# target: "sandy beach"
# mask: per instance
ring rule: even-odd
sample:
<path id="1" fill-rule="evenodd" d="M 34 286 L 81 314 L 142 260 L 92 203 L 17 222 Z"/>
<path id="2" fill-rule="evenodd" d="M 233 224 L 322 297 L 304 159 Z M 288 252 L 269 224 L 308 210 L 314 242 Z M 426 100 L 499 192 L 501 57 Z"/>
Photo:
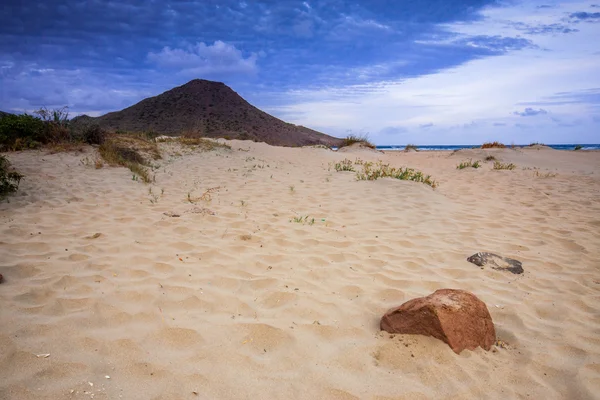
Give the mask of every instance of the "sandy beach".
<path id="1" fill-rule="evenodd" d="M 0 341 L 0 399 L 507 399 L 600 399 L 600 151 L 560 151 L 544 148 L 465 150 L 454 152 L 380 152 L 369 150 L 333 151 L 321 148 L 284 148 L 233 139 L 230 149 L 205 152 L 163 144 L 152 185 L 135 181 L 127 168 L 93 166 L 96 149 L 88 146 L 84 153 L 19 152 L 6 154 L 15 168 L 25 175 L 18 192 L 0 204 Z M 381 333 L 378 322 L 386 310 L 443 288 L 465 289 L 486 302 L 500 340 L 508 345 L 455 354 L 445 343 L 430 337 Z M 398 180 L 357 181 L 353 172 L 336 172 L 331 165 L 344 159 L 378 161 L 415 168 L 433 176 L 439 187 Z M 517 275 L 471 265 L 465 258 L 482 250 L 521 260 L 526 273 Z M 494 170 L 486 155 L 517 166 L 516 170 Z M 456 165 L 468 159 L 482 160 L 483 168 L 458 170 Z"/>

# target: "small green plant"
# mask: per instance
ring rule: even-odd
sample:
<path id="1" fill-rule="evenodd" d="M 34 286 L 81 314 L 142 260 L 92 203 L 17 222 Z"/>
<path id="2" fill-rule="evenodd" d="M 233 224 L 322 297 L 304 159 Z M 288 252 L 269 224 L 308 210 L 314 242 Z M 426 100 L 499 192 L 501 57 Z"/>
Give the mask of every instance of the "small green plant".
<path id="1" fill-rule="evenodd" d="M 461 162 L 456 168 L 461 170 L 467 168 L 480 168 L 481 166 L 481 164 L 479 160 L 478 160 L 474 162 L 470 159 L 467 161 Z"/>
<path id="2" fill-rule="evenodd" d="M 240 203 L 241 207 L 245 207 L 247 204 L 247 202 L 243 200 L 240 200 Z"/>
<path id="3" fill-rule="evenodd" d="M 289 188 L 289 189 L 292 194 L 295 190 L 295 186 L 294 185 L 290 185 Z"/>
<path id="4" fill-rule="evenodd" d="M 529 147 L 538 146 L 545 146 L 545 144 L 544 143 L 536 142 L 532 142 L 534 143 L 530 143 L 529 146 Z"/>
<path id="5" fill-rule="evenodd" d="M 307 216 L 291 217 L 293 218 L 289 221 L 292 222 L 299 223 L 304 225 L 306 224 L 310 226 L 314 225 L 315 221 L 315 219 L 314 218 L 308 219 L 309 218 L 308 214 Z"/>
<path id="6" fill-rule="evenodd" d="M 493 167 L 494 170 L 514 170 L 516 167 L 516 165 L 512 163 L 506 164 L 495 161 Z"/>
<path id="7" fill-rule="evenodd" d="M 580 150 L 584 147 L 580 145 L 576 145 L 574 149 L 576 151 Z"/>
<path id="8" fill-rule="evenodd" d="M 334 169 L 338 172 L 344 171 L 355 172 L 352 161 L 348 159 L 345 159 L 340 162 L 334 164 Z"/>
<path id="9" fill-rule="evenodd" d="M 495 161 L 497 160 L 493 155 L 489 155 L 485 157 L 485 161 L 487 162 L 490 161 Z"/>
<path id="10" fill-rule="evenodd" d="M 409 151 L 418 151 L 418 147 L 416 145 L 412 144 L 407 144 L 404 150 L 404 151 L 408 152 Z"/>
<path id="11" fill-rule="evenodd" d="M 11 168 L 11 165 L 8 159 L 4 156 L 0 154 L 0 199 L 2 199 L 9 194 L 17 191 L 21 180 L 24 176 Z"/>

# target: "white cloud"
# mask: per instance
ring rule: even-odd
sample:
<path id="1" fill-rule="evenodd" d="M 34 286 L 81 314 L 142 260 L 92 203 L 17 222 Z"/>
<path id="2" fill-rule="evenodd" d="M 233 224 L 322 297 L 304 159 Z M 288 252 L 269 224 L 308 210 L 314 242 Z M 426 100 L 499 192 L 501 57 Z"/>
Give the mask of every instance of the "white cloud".
<path id="1" fill-rule="evenodd" d="M 563 23 L 566 14 L 588 8 L 582 3 L 560 4 L 552 8 L 538 8 L 536 3 L 526 2 L 507 8 L 490 8 L 483 11 L 484 20 L 476 22 L 446 25 L 449 30 L 465 36 L 496 35 L 529 39 L 538 47 L 509 52 L 503 55 L 473 60 L 457 67 L 409 79 L 313 90 L 289 92 L 289 103 L 271 110 L 281 117 L 295 123 L 316 127 L 335 134 L 343 134 L 349 128 L 369 131 L 375 141 L 382 144 L 395 142 L 444 143 L 476 143 L 488 138 L 525 143 L 529 137 L 538 137 L 540 132 L 548 137 L 547 141 L 593 140 L 598 128 L 590 118 L 599 105 L 584 102 L 548 105 L 543 107 L 555 117 L 582 121 L 578 126 L 560 126 L 547 115 L 540 114 L 535 120 L 535 126 L 508 129 L 521 121 L 521 117 L 513 114 L 522 102 L 535 102 L 562 92 L 571 92 L 600 87 L 600 63 L 599 50 L 600 24 L 577 24 L 579 31 L 562 34 L 554 32 L 529 34 L 514 27 L 515 22 L 529 25 Z M 397 134 L 390 135 L 389 127 L 406 128 L 407 132 L 396 129 Z M 425 133 L 418 127 L 433 124 Z M 475 122 L 478 129 L 469 128 Z"/>
<path id="2" fill-rule="evenodd" d="M 257 72 L 257 63 L 258 55 L 253 53 L 246 57 L 235 46 L 219 41 L 215 41 L 213 45 L 208 45 L 202 42 L 189 46 L 185 49 L 165 47 L 158 53 L 150 52 L 148 55 L 148 60 L 162 68 L 177 70 L 180 74 L 200 76 L 213 75 L 238 74 L 253 74 Z"/>

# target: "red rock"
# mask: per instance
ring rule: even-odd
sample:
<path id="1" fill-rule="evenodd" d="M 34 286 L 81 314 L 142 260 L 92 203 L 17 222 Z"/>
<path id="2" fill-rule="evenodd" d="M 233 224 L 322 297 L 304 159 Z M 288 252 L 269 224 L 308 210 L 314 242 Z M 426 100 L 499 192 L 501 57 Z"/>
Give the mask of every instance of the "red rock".
<path id="1" fill-rule="evenodd" d="M 458 354 L 465 349 L 473 350 L 479 346 L 488 351 L 496 340 L 495 329 L 490 315 L 486 305 L 473 294 L 463 290 L 447 289 L 441 289 L 428 296 L 411 300 L 396 308 L 389 310 L 381 319 L 380 328 L 390 333 L 409 334 L 417 334 L 434 337 L 445 342 Z"/>

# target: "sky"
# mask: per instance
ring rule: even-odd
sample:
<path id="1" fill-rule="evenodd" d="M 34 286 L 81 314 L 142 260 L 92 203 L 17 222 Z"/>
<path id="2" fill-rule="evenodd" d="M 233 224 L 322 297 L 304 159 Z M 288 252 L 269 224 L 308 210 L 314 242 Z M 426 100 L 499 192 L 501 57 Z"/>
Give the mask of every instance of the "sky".
<path id="1" fill-rule="evenodd" d="M 95 116 L 119 110 L 196 78 L 222 81 L 254 105 L 283 120 L 337 136 L 352 134 L 368 135 L 375 144 L 475 144 L 496 140 L 508 143 L 600 143 L 600 1 L 405 0 L 319 0 L 207 1 L 105 0 L 22 1 L 4 0 L 0 8 L 0 111 L 30 112 L 41 107 L 54 108 L 68 106 L 72 116 L 83 114 Z"/>

